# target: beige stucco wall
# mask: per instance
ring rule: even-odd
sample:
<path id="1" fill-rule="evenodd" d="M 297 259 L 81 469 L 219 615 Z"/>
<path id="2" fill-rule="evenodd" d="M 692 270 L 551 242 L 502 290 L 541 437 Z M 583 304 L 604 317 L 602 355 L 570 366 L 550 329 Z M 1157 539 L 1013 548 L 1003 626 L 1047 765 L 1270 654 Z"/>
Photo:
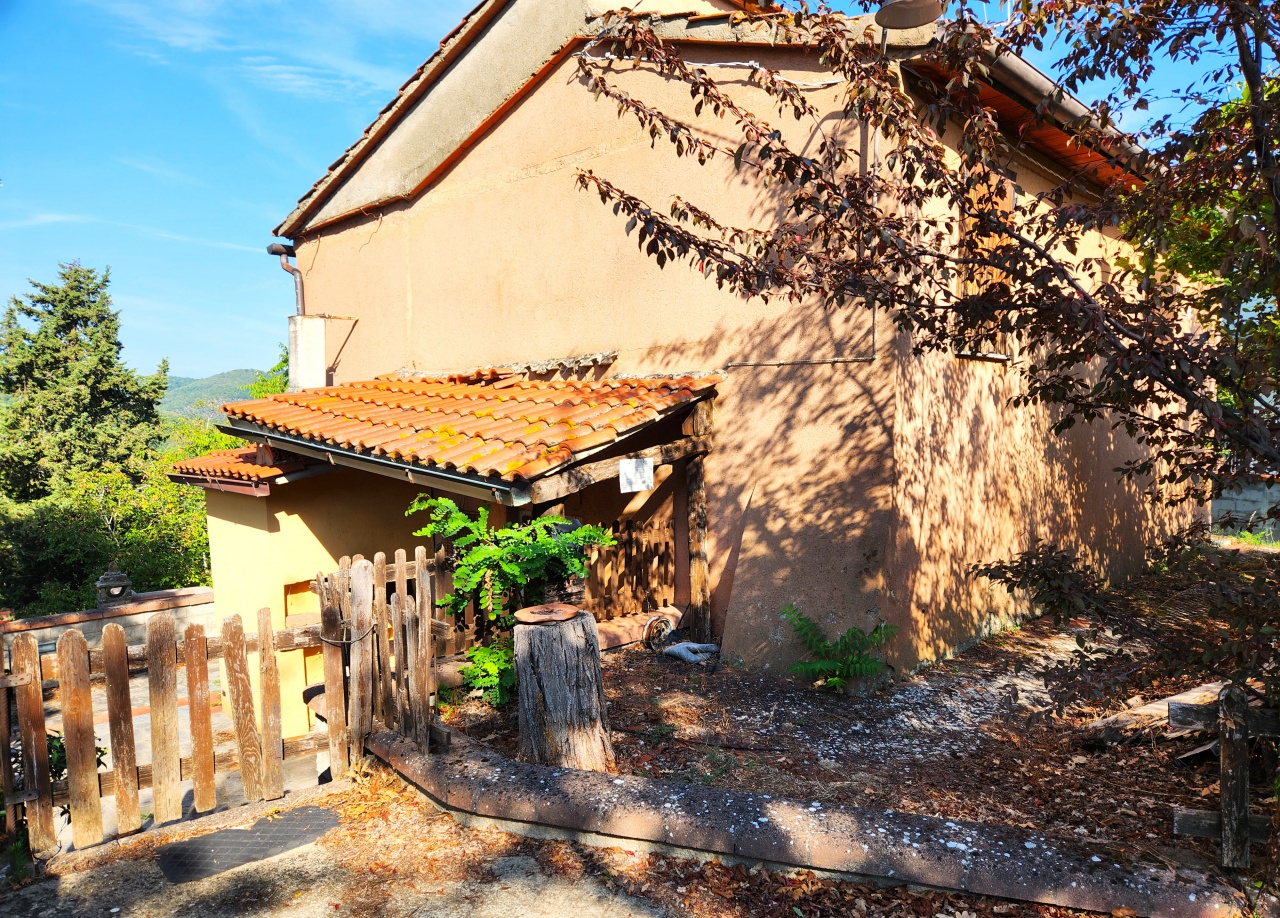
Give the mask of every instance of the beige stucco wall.
<path id="1" fill-rule="evenodd" d="M 365 378 L 403 368 L 434 372 L 616 349 L 615 375 L 728 368 L 716 407 L 717 448 L 707 462 L 714 614 L 727 650 L 757 665 L 777 667 L 800 655 L 800 648 L 778 617 L 780 606 L 794 601 L 834 632 L 883 616 L 904 627 L 893 654 L 899 669 L 947 653 L 991 621 L 1015 611 L 1008 600 L 966 574 L 970 564 L 1009 555 L 1037 536 L 1075 541 L 1117 573 L 1131 569 L 1150 530 L 1137 499 L 1109 473 L 1117 463 L 1110 435 L 1091 430 L 1052 444 L 1044 415 L 1006 407 L 1015 374 L 1005 368 L 938 355 L 914 358 L 886 321 L 858 309 L 826 310 L 813 303 L 745 302 L 680 264 L 659 271 L 596 196 L 575 189 L 575 171 L 589 168 L 662 208 L 678 193 L 730 221 L 758 225 L 774 218 L 779 202 L 721 161 L 704 168 L 672 154 L 579 85 L 570 60 L 496 125 L 422 198 L 297 240 L 310 311 L 359 317 L 331 324 L 329 352 L 335 381 Z M 660 107 L 679 112 L 688 107 L 687 89 L 640 73 L 627 75 L 629 89 Z M 810 80 L 822 72 L 801 54 L 754 48 L 751 55 Z M 702 47 L 689 55 L 698 61 L 741 59 L 741 50 Z M 778 120 L 801 146 L 805 125 Z M 731 125 L 704 120 L 709 131 L 732 134 Z M 835 89 L 812 94 L 834 106 Z"/>
<path id="2" fill-rule="evenodd" d="M 239 613 L 247 633 L 257 632 L 257 610 L 270 607 L 274 628 L 293 627 L 299 622 L 286 622 L 286 588 L 336 570 L 339 557 L 361 554 L 370 559 L 381 550 L 391 559 L 398 548 L 412 553 L 415 546 L 431 542 L 411 534 L 423 525 L 421 518 L 406 519 L 404 509 L 422 489 L 390 478 L 337 469 L 326 474 L 275 487 L 267 498 L 208 490 L 206 498 L 217 621 Z M 301 692 L 308 683 L 322 681 L 316 650 L 280 654 L 283 731 L 285 738 L 308 732 L 308 712 L 301 700 Z M 257 654 L 249 660 L 256 692 Z"/>

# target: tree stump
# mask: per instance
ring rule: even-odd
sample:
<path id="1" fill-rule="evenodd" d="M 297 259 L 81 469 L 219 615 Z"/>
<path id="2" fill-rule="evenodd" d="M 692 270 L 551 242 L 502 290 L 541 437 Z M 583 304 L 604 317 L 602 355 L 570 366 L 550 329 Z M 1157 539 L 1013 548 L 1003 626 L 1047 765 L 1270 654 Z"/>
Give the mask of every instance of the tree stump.
<path id="1" fill-rule="evenodd" d="M 599 642 L 595 619 L 590 613 L 582 612 L 572 619 L 541 624 L 517 624 L 514 629 L 515 659 L 518 680 L 520 760 L 533 763 L 612 773 L 617 769 L 610 737 L 601 672 Z"/>

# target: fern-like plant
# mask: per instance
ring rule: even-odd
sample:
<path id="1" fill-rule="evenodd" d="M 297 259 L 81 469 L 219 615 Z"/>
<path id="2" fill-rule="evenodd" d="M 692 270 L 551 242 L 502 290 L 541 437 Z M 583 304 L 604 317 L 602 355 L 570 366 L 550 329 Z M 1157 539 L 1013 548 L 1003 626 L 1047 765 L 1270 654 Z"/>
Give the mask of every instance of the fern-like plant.
<path id="1" fill-rule="evenodd" d="M 455 616 L 463 611 L 474 596 L 479 609 L 500 627 L 510 626 L 511 602 L 525 600 L 539 601 L 545 584 L 587 575 L 587 551 L 592 547 L 610 547 L 617 544 L 609 530 L 593 524 L 573 528 L 568 520 L 554 516 L 539 517 L 523 524 L 511 524 L 491 529 L 487 507 L 479 507 L 475 520 L 459 509 L 451 499 L 418 496 L 405 513 L 427 512 L 429 523 L 414 534 L 447 540 L 460 553 L 453 574 L 454 593 L 440 600 Z"/>
<path id="2" fill-rule="evenodd" d="M 855 626 L 851 627 L 834 642 L 830 641 L 819 625 L 800 611 L 794 604 L 789 604 L 781 610 L 781 617 L 789 623 L 813 659 L 794 663 L 790 671 L 833 691 L 843 690 L 851 680 L 878 675 L 886 665 L 877 655 L 896 635 L 898 628 L 883 621 L 867 632 Z"/>

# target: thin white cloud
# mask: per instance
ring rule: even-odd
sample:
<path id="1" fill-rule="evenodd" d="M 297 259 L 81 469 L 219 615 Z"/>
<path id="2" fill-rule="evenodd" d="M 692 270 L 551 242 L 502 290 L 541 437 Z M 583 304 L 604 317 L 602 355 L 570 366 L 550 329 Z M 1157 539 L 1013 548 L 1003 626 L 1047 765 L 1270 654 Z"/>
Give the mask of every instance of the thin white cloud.
<path id="1" fill-rule="evenodd" d="M 93 224 L 118 228 L 154 238 L 164 239 L 202 247 L 258 253 L 262 247 L 196 237 L 160 228 L 107 219 L 91 215 L 52 213 L 35 213 L 27 216 L 0 222 L 0 231 L 10 231 L 62 224 Z"/>
<path id="2" fill-rule="evenodd" d="M 130 168 L 180 184 L 189 185 L 202 185 L 207 184 L 199 179 L 163 163 L 148 159 L 129 157 L 118 157 L 117 162 Z"/>
<path id="3" fill-rule="evenodd" d="M 0 231 L 24 229 L 58 224 L 99 222 L 95 217 L 84 215 L 56 213 L 36 213 L 28 216 L 6 221 L 0 221 Z"/>

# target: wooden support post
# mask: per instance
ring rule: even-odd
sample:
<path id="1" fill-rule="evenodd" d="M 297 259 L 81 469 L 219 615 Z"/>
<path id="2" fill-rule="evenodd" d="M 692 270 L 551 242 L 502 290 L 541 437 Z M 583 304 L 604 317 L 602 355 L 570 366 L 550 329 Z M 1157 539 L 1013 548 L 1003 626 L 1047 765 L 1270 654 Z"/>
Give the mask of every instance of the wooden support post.
<path id="1" fill-rule="evenodd" d="M 103 839 L 103 827 L 98 782 L 87 642 L 80 631 L 72 629 L 62 633 L 57 643 L 57 650 L 72 832 L 75 848 L 80 849 L 101 843 Z"/>
<path id="2" fill-rule="evenodd" d="M 690 457 L 686 467 L 689 555 L 690 599 L 687 617 L 691 640 L 700 643 L 709 643 L 713 640 L 711 623 L 709 562 L 707 553 L 708 525 L 704 455 L 700 453 Z M 712 405 L 708 400 L 697 403 L 684 424 L 685 432 L 698 438 L 709 438 L 712 430 Z"/>
<path id="3" fill-rule="evenodd" d="M 207 644 L 203 624 L 191 623 L 185 631 L 184 651 L 188 693 L 188 707 L 192 740 L 193 784 L 194 809 L 200 813 L 210 812 L 216 808 L 215 758 L 211 715 Z"/>
<path id="4" fill-rule="evenodd" d="M 237 613 L 225 618 L 222 624 L 222 638 L 224 650 L 224 670 L 232 708 L 232 716 L 240 757 L 240 767 L 245 799 L 249 804 L 262 800 L 261 779 L 261 741 L 257 730 L 242 620 Z"/>
<path id="5" fill-rule="evenodd" d="M 273 800 L 283 796 L 283 748 L 280 680 L 270 608 L 261 608 L 258 613 L 258 637 L 260 672 L 260 713 L 262 757 L 261 778 L 261 788 L 264 799 Z"/>
<path id="6" fill-rule="evenodd" d="M 117 814 L 118 830 L 122 835 L 138 831 L 141 827 L 136 751 L 128 668 L 126 636 L 122 625 L 111 623 L 103 627 L 102 645 L 106 675 L 106 690 Z M 206 711 L 208 691 L 206 686 Z"/>
<path id="7" fill-rule="evenodd" d="M 396 727 L 403 736 L 408 734 L 406 717 L 412 716 L 407 713 L 408 689 L 407 683 L 408 623 L 405 613 L 405 603 L 408 597 L 407 586 L 407 554 L 403 548 L 395 551 L 394 585 L 392 613 L 394 636 Z"/>
<path id="8" fill-rule="evenodd" d="M 515 658 L 519 704 L 519 757 L 524 762 L 606 772 L 617 771 L 610 735 L 601 670 L 598 631 L 594 616 L 582 611 L 573 619 L 541 624 L 516 624 L 514 631 Z"/>
<path id="9" fill-rule="evenodd" d="M 30 682 L 17 688 L 17 715 L 23 754 L 24 790 L 35 793 L 35 799 L 26 803 L 27 823 L 31 850 L 38 853 L 54 848 L 58 844 L 54 825 L 49 760 L 41 682 L 42 676 L 37 641 L 33 634 L 19 634 L 14 640 L 11 649 L 14 674 L 29 674 Z"/>
<path id="10" fill-rule="evenodd" d="M 176 686 L 177 674 L 175 621 L 170 613 L 160 612 L 147 622 L 147 658 L 149 689 L 154 800 L 154 821 L 156 825 L 182 820 L 182 799 L 178 712 Z"/>
<path id="11" fill-rule="evenodd" d="M 1239 686 L 1228 685 L 1221 691 L 1219 708 L 1220 772 L 1220 792 L 1222 819 L 1222 863 L 1225 868 L 1243 870 L 1249 868 L 1249 754 L 1246 721 L 1247 700 Z"/>
<path id="12" fill-rule="evenodd" d="M 347 774 L 350 766 L 346 708 L 345 667 L 343 658 L 342 635 L 339 601 L 334 583 L 319 575 L 318 580 L 322 585 L 322 612 L 323 660 L 325 680 L 325 717 L 327 725 L 330 756 L 330 773 L 333 780 L 337 780 Z"/>
<path id="13" fill-rule="evenodd" d="M 352 565 L 350 582 L 352 615 L 351 624 L 350 680 L 349 691 L 350 703 L 348 717 L 353 761 L 364 757 L 364 740 L 372 731 L 373 699 L 375 688 L 373 681 L 373 659 L 376 640 L 373 634 L 373 564 L 361 559 Z"/>

